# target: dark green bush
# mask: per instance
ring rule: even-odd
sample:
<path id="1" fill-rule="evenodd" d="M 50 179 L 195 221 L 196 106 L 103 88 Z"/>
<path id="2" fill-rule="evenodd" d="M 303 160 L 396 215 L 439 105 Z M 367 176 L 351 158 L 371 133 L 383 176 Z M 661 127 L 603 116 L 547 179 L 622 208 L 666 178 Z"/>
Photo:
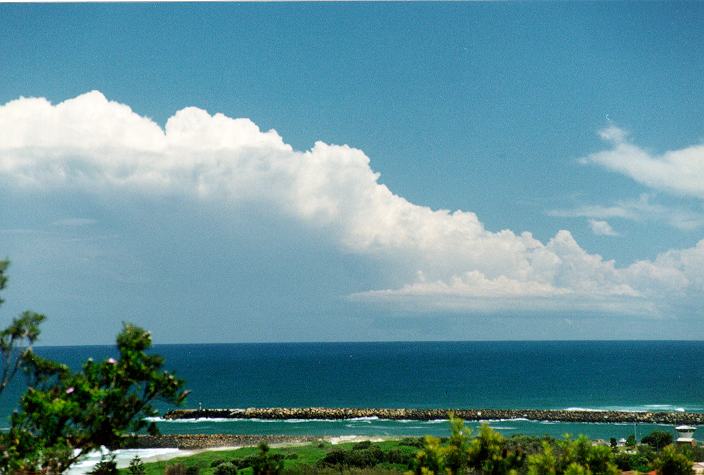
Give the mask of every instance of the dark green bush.
<path id="1" fill-rule="evenodd" d="M 217 459 L 212 462 L 211 461 L 210 467 L 213 468 L 217 467 L 217 466 L 226 462 L 226 460 L 222 459 Z"/>
<path id="2" fill-rule="evenodd" d="M 135 456 L 131 461 L 127 472 L 131 475 L 145 475 L 146 472 L 142 461 L 139 456 L 135 455 Z"/>
<path id="3" fill-rule="evenodd" d="M 423 439 L 422 437 L 406 437 L 408 438 L 403 438 L 399 443 L 399 445 L 412 447 L 417 448 L 422 448 L 424 444 Z"/>
<path id="4" fill-rule="evenodd" d="M 668 445 L 672 444 L 673 440 L 673 436 L 670 432 L 662 431 L 654 431 L 641 439 L 642 443 L 649 445 L 658 451 Z"/>
<path id="5" fill-rule="evenodd" d="M 284 457 L 282 454 L 271 454 L 269 446 L 265 442 L 261 442 L 258 447 L 259 453 L 253 458 L 252 469 L 254 475 L 277 475 L 281 473 L 284 465 L 283 461 Z"/>
<path id="6" fill-rule="evenodd" d="M 339 449 L 333 449 L 326 454 L 317 464 L 324 466 L 329 466 L 344 465 L 346 458 L 346 451 Z"/>
<path id="7" fill-rule="evenodd" d="M 371 446 L 371 448 L 354 450 L 347 452 L 347 465 L 351 467 L 357 467 L 362 468 L 371 467 L 384 462 L 384 452 L 377 446 Z"/>
<path id="8" fill-rule="evenodd" d="M 686 455 L 680 452 L 672 445 L 669 445 L 661 450 L 655 462 L 659 475 L 691 475 L 694 473 L 692 467 L 692 461 L 688 459 Z"/>
<path id="9" fill-rule="evenodd" d="M 405 463 L 411 456 L 404 457 L 399 450 L 391 456 L 396 460 L 402 460 L 402 462 L 388 461 L 388 453 L 386 453 L 379 447 L 370 443 L 368 448 L 360 448 L 355 446 L 350 450 L 335 449 L 327 453 L 325 457 L 317 463 L 320 466 L 362 468 L 369 468 L 384 463 Z"/>
<path id="10" fill-rule="evenodd" d="M 410 466 L 415 459 L 415 455 L 411 453 L 396 448 L 390 450 L 385 453 L 385 462 L 391 464 Z"/>
<path id="11" fill-rule="evenodd" d="M 228 462 L 224 462 L 226 463 L 222 463 L 215 467 L 214 475 L 237 475 L 238 471 L 238 467 L 232 463 Z"/>
<path id="12" fill-rule="evenodd" d="M 371 441 L 367 440 L 363 441 L 361 441 L 353 445 L 352 450 L 356 450 L 369 449 L 372 445 Z"/>
<path id="13" fill-rule="evenodd" d="M 111 455 L 107 458 L 102 460 L 97 464 L 95 466 L 92 471 L 89 472 L 89 474 L 96 475 L 118 475 L 117 463 L 115 461 L 115 455 Z"/>

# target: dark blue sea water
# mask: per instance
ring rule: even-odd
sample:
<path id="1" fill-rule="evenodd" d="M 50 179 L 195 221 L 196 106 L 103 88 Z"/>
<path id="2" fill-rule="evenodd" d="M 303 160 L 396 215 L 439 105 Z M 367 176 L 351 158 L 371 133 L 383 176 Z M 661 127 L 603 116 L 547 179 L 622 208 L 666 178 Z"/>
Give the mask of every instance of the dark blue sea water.
<path id="1" fill-rule="evenodd" d="M 154 351 L 166 357 L 167 365 L 186 381 L 192 391 L 184 407 L 236 408 L 280 406 L 513 408 L 663 410 L 704 411 L 704 342 L 629 341 L 625 342 L 433 342 L 180 345 L 157 345 Z M 159 422 L 162 432 L 323 434 L 328 435 L 416 435 L 447 432 L 447 425 L 442 421 L 391 421 L 368 419 L 343 421 L 233 421 Z M 490 422 L 492 426 L 507 434 L 518 433 L 543 434 L 584 433 L 592 437 L 626 436 L 636 431 L 642 435 L 654 427 L 607 424 L 560 424 L 511 420 Z M 114 354 L 112 347 L 48 347 L 37 349 L 41 354 L 76 366 L 90 356 L 98 360 Z M 5 414 L 10 413 L 13 394 L 5 394 L 0 407 Z"/>

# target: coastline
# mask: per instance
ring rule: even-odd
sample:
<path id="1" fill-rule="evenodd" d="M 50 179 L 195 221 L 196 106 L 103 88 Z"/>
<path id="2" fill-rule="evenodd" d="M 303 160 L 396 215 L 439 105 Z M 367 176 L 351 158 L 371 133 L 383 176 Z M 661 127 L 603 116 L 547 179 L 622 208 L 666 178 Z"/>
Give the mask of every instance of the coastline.
<path id="1" fill-rule="evenodd" d="M 93 451 L 66 471 L 64 475 L 82 475 L 90 472 L 101 459 L 103 455 L 110 453 L 114 454 L 118 468 L 126 468 L 134 457 L 138 456 L 146 463 L 172 460 L 176 458 L 187 457 L 204 452 L 223 451 L 255 446 L 261 442 L 265 442 L 273 448 L 299 446 L 315 441 L 324 441 L 334 445 L 365 440 L 376 442 L 398 438 L 394 437 L 338 436 L 315 437 L 311 436 L 259 435 L 238 435 L 216 434 L 211 435 L 197 434 L 179 434 L 177 435 L 160 435 L 156 436 L 140 435 L 128 445 Z"/>
<path id="2" fill-rule="evenodd" d="M 675 425 L 681 424 L 698 425 L 704 424 L 704 413 L 670 412 L 650 411 L 646 412 L 624 411 L 517 409 L 445 409 L 391 408 L 349 408 L 317 407 L 297 408 L 276 407 L 270 408 L 224 409 L 180 409 L 168 411 L 163 417 L 167 420 L 222 419 L 253 419 L 276 420 L 298 419 L 305 420 L 331 420 L 371 418 L 391 420 L 412 420 L 425 421 L 446 419 L 450 412 L 467 421 L 502 420 L 520 420 L 558 422 L 670 424 Z"/>
<path id="3" fill-rule="evenodd" d="M 221 448 L 236 448 L 256 445 L 261 442 L 265 442 L 270 445 L 288 444 L 301 444 L 324 439 L 329 439 L 329 437 L 286 435 L 227 434 L 162 434 L 157 436 L 147 435 L 139 435 L 127 445 L 119 448 L 144 449 L 174 448 L 186 451 Z"/>

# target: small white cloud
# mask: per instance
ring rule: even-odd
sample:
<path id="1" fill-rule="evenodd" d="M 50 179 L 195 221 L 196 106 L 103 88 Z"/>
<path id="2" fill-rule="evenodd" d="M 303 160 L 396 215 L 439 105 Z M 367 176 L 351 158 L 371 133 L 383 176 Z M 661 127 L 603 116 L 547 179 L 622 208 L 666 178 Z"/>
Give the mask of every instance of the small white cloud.
<path id="1" fill-rule="evenodd" d="M 599 132 L 600 137 L 613 145 L 611 149 L 592 154 L 581 159 L 581 163 L 598 165 L 615 172 L 623 174 L 648 187 L 681 196 L 688 196 L 704 199 L 704 144 L 695 145 L 681 149 L 669 151 L 659 155 L 651 153 L 629 142 L 627 135 L 623 130 L 613 125 Z"/>
<path id="2" fill-rule="evenodd" d="M 620 236 L 611 226 L 607 221 L 597 220 L 593 219 L 589 219 L 588 222 L 591 229 L 594 234 L 600 236 Z"/>
<path id="3" fill-rule="evenodd" d="M 628 135 L 626 131 L 614 125 L 612 125 L 599 131 L 599 136 L 604 140 L 609 141 L 615 143 L 619 143 L 624 142 Z"/>

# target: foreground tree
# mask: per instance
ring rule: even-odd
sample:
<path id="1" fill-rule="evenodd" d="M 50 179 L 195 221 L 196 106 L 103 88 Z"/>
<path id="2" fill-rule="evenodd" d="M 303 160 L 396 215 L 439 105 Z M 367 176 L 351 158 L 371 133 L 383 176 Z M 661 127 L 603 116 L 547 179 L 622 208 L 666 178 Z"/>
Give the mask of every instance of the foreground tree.
<path id="1" fill-rule="evenodd" d="M 0 330 L 0 356 L 1 360 L 0 385 L 1 394 L 19 370 L 23 369 L 32 356 L 32 347 L 40 335 L 39 325 L 45 320 L 46 316 L 29 311 L 25 311 L 19 316 L 13 319 L 9 326 Z M 6 272 L 10 261 L 0 259 L 0 291 L 4 289 L 7 283 Z M 0 297 L 0 306 L 5 301 Z"/>
<path id="2" fill-rule="evenodd" d="M 39 335 L 39 325 L 45 317 L 26 312 L 6 329 L 0 332 L 0 338 L 9 335 L 3 342 L 3 364 L 10 368 L 7 372 L 8 381 L 21 368 L 27 376 L 28 388 L 21 398 L 18 409 L 12 414 L 10 432 L 0 435 L 0 473 L 30 472 L 61 473 L 86 453 L 103 445 L 110 447 L 123 443 L 125 438 L 146 429 L 152 433 L 156 432 L 156 424 L 146 422 L 145 418 L 157 414 L 153 404 L 156 400 L 178 405 L 188 393 L 182 390 L 183 382 L 163 368 L 164 361 L 162 357 L 148 353 L 152 343 L 150 333 L 134 325 L 125 324 L 117 337 L 118 359 L 109 358 L 99 363 L 89 359 L 76 373 L 65 365 L 38 356 L 31 351 L 31 347 L 21 349 L 20 343 L 34 343 Z M 4 275 L 7 264 L 0 266 L 0 289 L 7 280 Z"/>
<path id="3" fill-rule="evenodd" d="M 517 473 L 516 469 L 524 463 L 524 455 L 508 448 L 504 437 L 485 424 L 481 426 L 478 437 L 471 438 L 471 428 L 465 427 L 463 420 L 455 417 L 450 413 L 450 426 L 451 434 L 446 445 L 442 444 L 440 439 L 430 436 L 425 436 L 423 449 L 416 454 L 415 473 L 419 475 L 440 474 L 454 475 L 464 473 L 479 473 L 489 475 L 509 475 Z"/>
<path id="4" fill-rule="evenodd" d="M 533 443 L 521 446 L 511 443 L 503 436 L 483 423 L 476 438 L 470 438 L 471 430 L 464 427 L 463 421 L 450 415 L 451 435 L 445 445 L 437 437 L 426 437 L 423 449 L 416 454 L 415 475 L 443 474 L 452 475 L 456 474 L 511 475 L 521 473 L 533 475 L 618 475 L 621 471 L 616 467 L 614 455 L 609 447 L 592 445 L 591 441 L 583 436 L 573 440 L 568 436 L 562 440 L 543 440 L 539 447 L 532 447 Z M 530 450 L 530 454 L 526 453 L 526 449 Z"/>
<path id="5" fill-rule="evenodd" d="M 658 475 L 689 475 L 694 474 L 692 466 L 692 461 L 688 459 L 686 455 L 677 451 L 676 447 L 672 445 L 668 445 L 660 452 L 655 463 Z"/>
<path id="6" fill-rule="evenodd" d="M 669 432 L 656 430 L 641 439 L 642 443 L 650 445 L 654 449 L 658 451 L 663 448 L 673 443 L 673 435 Z"/>

